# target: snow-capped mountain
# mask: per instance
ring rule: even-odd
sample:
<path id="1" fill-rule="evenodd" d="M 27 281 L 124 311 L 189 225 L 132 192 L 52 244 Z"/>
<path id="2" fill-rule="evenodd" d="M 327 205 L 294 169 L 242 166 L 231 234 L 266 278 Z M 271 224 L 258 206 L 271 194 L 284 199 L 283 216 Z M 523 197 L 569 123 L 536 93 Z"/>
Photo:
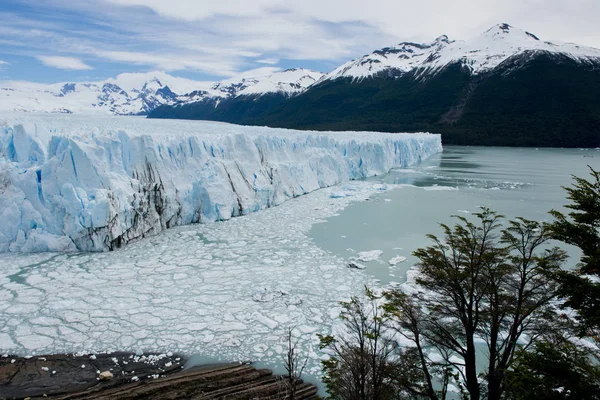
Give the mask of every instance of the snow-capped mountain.
<path id="1" fill-rule="evenodd" d="M 213 84 L 208 89 L 195 91 L 179 98 L 179 102 L 184 104 L 209 99 L 220 100 L 242 96 L 261 96 L 267 94 L 281 94 L 288 97 L 301 93 L 324 76 L 323 73 L 307 69 L 302 69 L 289 69 L 258 76 L 245 77 L 247 76 L 236 77 Z"/>
<path id="2" fill-rule="evenodd" d="M 0 81 L 0 111 L 16 111 L 62 113 L 82 113 L 105 114 L 144 114 L 163 104 L 167 104 L 176 100 L 177 96 L 198 89 L 209 87 L 210 83 L 190 80 L 171 76 L 161 72 L 149 73 L 126 73 L 118 75 L 115 79 L 109 79 L 104 81 L 94 82 L 43 84 L 19 81 Z"/>
<path id="3" fill-rule="evenodd" d="M 416 69 L 431 73 L 438 71 L 447 65 L 459 62 L 469 68 L 473 74 L 478 74 L 492 70 L 511 57 L 534 52 L 544 52 L 564 55 L 580 62 L 587 62 L 600 59 L 600 50 L 594 48 L 567 43 L 543 41 L 535 35 L 531 33 L 504 23 L 496 25 L 477 37 L 469 41 L 451 40 L 445 35 L 440 36 L 432 42 L 422 44 L 403 42 L 391 47 L 384 48 L 344 64 L 324 76 L 321 81 L 343 78 L 350 78 L 358 80 L 384 73 L 392 73 L 401 74 Z"/>
<path id="4" fill-rule="evenodd" d="M 210 98 L 218 101 L 231 97 L 246 95 L 261 95 L 269 93 L 280 93 L 288 96 L 299 93 L 322 77 L 322 73 L 301 69 L 294 69 L 251 77 L 243 76 L 216 83 L 197 81 L 177 77 L 161 72 L 139 73 L 129 73 L 119 74 L 116 78 L 98 82 L 43 84 L 19 81 L 0 81 L 0 111 L 24 111 L 31 112 L 105 114 L 127 115 L 146 114 L 161 105 L 172 104 L 177 101 L 185 103 Z"/>
<path id="5" fill-rule="evenodd" d="M 378 50 L 342 65 L 324 76 L 306 89 L 293 96 L 239 96 L 217 101 L 200 98 L 159 107 L 148 115 L 152 118 L 171 118 L 212 120 L 242 124 L 313 130 L 362 130 L 396 132 L 414 132 L 425 131 L 442 133 L 445 144 L 523 146 L 600 147 L 600 95 L 600 50 L 575 44 L 545 41 L 530 32 L 500 23 L 470 41 L 451 40 L 444 34 L 430 43 L 420 44 L 406 42 Z"/>

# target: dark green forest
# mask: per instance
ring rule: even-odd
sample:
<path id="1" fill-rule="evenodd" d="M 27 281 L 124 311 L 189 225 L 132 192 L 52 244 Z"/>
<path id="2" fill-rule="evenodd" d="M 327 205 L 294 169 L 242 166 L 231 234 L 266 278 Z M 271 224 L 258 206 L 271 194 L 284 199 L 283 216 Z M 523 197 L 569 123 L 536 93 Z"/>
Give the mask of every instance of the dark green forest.
<path id="1" fill-rule="evenodd" d="M 349 79 L 326 81 L 311 88 L 301 95 L 289 98 L 282 95 L 242 96 L 223 101 L 216 107 L 213 99 L 179 106 L 162 106 L 151 112 L 150 118 L 206 119 L 240 124 L 315 130 L 362 130 L 392 132 L 412 132 L 425 131 L 442 133 L 444 144 L 473 145 L 557 147 L 600 147 L 600 64 L 579 62 L 564 56 L 532 53 L 516 58 L 511 58 L 487 74 L 472 75 L 469 69 L 458 63 L 450 65 L 433 75 L 424 70 L 417 70 L 401 75 L 390 74 L 353 82 Z"/>

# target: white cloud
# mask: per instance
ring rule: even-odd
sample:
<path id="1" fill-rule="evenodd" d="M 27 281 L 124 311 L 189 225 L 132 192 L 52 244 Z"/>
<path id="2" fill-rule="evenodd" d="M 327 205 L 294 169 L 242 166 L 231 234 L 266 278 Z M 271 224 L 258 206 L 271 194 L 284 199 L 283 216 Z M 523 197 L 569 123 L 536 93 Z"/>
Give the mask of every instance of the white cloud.
<path id="1" fill-rule="evenodd" d="M 237 24 L 237 29 L 246 30 L 256 18 L 267 22 L 258 26 L 265 31 L 279 30 L 276 25 L 292 16 L 296 24 L 284 23 L 285 30 L 292 31 L 300 27 L 306 36 L 315 36 L 315 31 L 305 29 L 310 21 L 336 24 L 345 23 L 362 23 L 383 34 L 393 36 L 401 40 L 410 39 L 430 40 L 444 33 L 456 38 L 466 39 L 481 32 L 495 24 L 505 22 L 529 30 L 535 30 L 537 34 L 551 40 L 563 39 L 569 41 L 575 38 L 590 37 L 594 41 L 581 44 L 600 46 L 597 40 L 597 21 L 600 16 L 600 2 L 596 0 L 578 0 L 572 3 L 561 0 L 456 0 L 450 3 L 445 0 L 369 0 L 304 0 L 300 1 L 278 0 L 127 0 L 104 0 L 113 4 L 149 9 L 162 17 L 186 21 L 209 21 L 213 18 L 233 17 L 243 19 L 245 23 Z M 257 39 L 255 34 L 251 39 Z"/>
<path id="2" fill-rule="evenodd" d="M 81 61 L 80 59 L 72 57 L 56 56 L 37 56 L 36 58 L 41 61 L 44 65 L 55 68 L 66 70 L 90 70 L 94 68 L 90 66 Z"/>
<path id="3" fill-rule="evenodd" d="M 5 61 L 1 60 L 0 61 L 0 66 L 7 65 L 9 65 L 9 63 Z"/>
<path id="4" fill-rule="evenodd" d="M 140 0 L 36 0 L 36 11 L 21 15 L 0 10 L 0 44 L 19 49 L 21 55 L 34 55 L 53 52 L 68 55 L 71 62 L 55 60 L 52 66 L 92 68 L 80 60 L 100 60 L 123 64 L 123 70 L 132 65 L 167 71 L 194 71 L 217 77 L 234 76 L 245 70 L 266 66 L 279 66 L 282 60 L 286 66 L 334 68 L 341 63 L 380 48 L 404 41 L 427 42 L 442 34 L 448 34 L 451 39 L 469 39 L 499 22 L 506 22 L 534 33 L 544 40 L 559 40 L 600 47 L 596 22 L 600 17 L 600 0 L 577 0 L 577 7 L 563 0 L 459 0 L 449 3 L 445 0 L 371 0 L 367 2 L 363 0 Z"/>
<path id="5" fill-rule="evenodd" d="M 260 59 L 256 60 L 257 63 L 269 65 L 274 65 L 278 64 L 280 60 L 277 58 L 267 58 L 265 59 Z"/>
<path id="6" fill-rule="evenodd" d="M 233 81 L 238 81 L 242 79 L 249 78 L 255 78 L 267 76 L 271 75 L 276 72 L 280 71 L 282 69 L 275 67 L 261 67 L 254 69 L 248 70 L 235 75 L 230 79 Z"/>

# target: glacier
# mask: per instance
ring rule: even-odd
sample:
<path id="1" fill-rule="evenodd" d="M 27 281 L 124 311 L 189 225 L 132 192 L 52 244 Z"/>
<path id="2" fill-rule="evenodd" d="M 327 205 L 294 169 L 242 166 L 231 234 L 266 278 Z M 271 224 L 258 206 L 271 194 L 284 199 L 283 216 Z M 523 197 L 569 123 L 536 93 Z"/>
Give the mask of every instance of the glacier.
<path id="1" fill-rule="evenodd" d="M 80 251 L 100 251 L 113 250 L 131 242 L 174 226 L 225 220 L 277 205 L 291 198 L 347 181 L 383 174 L 393 168 L 410 166 L 442 150 L 440 135 L 423 133 L 318 132 L 239 126 L 214 122 L 166 120 L 149 120 L 139 117 L 7 114 L 0 117 L 0 252 Z"/>

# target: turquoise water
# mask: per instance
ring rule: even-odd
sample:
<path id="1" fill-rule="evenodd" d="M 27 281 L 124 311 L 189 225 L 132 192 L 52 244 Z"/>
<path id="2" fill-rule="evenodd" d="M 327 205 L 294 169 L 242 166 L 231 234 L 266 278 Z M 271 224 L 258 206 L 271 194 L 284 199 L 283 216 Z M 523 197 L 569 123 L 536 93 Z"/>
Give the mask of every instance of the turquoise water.
<path id="1" fill-rule="evenodd" d="M 383 252 L 379 260 L 364 262 L 367 267 L 364 271 L 381 280 L 383 284 L 404 281 L 406 270 L 417 260 L 410 254 L 415 250 L 429 243 L 425 236 L 429 233 L 441 234 L 439 223 L 453 224 L 452 215 L 468 216 L 483 206 L 493 209 L 509 218 L 520 216 L 539 221 L 550 221 L 548 209 L 561 209 L 566 202 L 566 192 L 560 186 L 569 186 L 572 182 L 571 175 L 585 177 L 589 175 L 588 165 L 600 170 L 600 150 L 471 147 L 446 147 L 443 153 L 430 158 L 418 166 L 408 170 L 396 170 L 384 176 L 372 179 L 391 184 L 400 184 L 405 186 L 373 197 L 369 201 L 354 203 L 324 223 L 314 225 L 310 233 L 317 246 L 339 256 L 350 259 L 365 251 L 379 250 Z M 407 257 L 406 261 L 398 264 L 397 268 L 391 268 L 388 261 L 395 256 Z M 567 266 L 572 267 L 579 256 L 577 249 L 566 247 L 572 257 Z"/>

